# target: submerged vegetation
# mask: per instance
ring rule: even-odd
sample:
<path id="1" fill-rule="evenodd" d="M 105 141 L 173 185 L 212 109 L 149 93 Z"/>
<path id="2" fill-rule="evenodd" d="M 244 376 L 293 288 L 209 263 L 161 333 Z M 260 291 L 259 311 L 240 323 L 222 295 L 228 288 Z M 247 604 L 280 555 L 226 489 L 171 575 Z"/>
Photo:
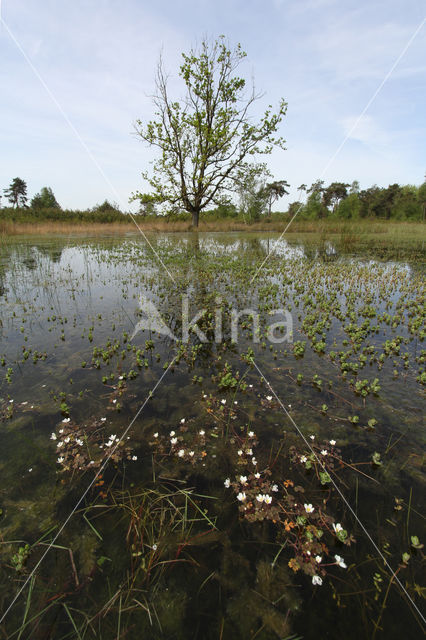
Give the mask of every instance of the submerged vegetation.
<path id="1" fill-rule="evenodd" d="M 265 234 L 153 234 L 150 238 L 155 254 L 141 237 L 85 239 L 45 239 L 3 244 L 0 262 L 0 373 L 0 427 L 2 431 L 0 511 L 0 595 L 3 638 L 193 638 L 252 639 L 328 637 L 331 628 L 346 638 L 416 637 L 422 629 L 424 500 L 422 405 L 426 380 L 424 265 L 420 262 L 422 238 L 359 235 L 348 227 L 335 236 L 306 234 L 283 241 Z M 154 304 L 175 339 L 145 324 L 147 309 L 138 305 L 141 294 Z M 209 340 L 203 343 L 194 328 L 183 341 L 182 296 L 189 300 L 191 318 L 204 309 L 196 324 Z M 280 315 L 286 309 L 293 316 L 290 340 L 279 342 L 285 331 L 277 325 L 272 342 L 268 328 Z M 238 318 L 238 341 L 232 339 L 232 309 L 250 310 Z"/>

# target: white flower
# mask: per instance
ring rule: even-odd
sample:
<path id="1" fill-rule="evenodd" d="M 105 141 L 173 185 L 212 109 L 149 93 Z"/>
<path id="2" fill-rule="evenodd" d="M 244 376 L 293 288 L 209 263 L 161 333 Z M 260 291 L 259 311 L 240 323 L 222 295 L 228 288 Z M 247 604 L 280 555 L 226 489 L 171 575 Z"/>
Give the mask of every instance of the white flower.
<path id="1" fill-rule="evenodd" d="M 315 585 L 321 586 L 323 582 L 321 577 L 317 575 L 314 575 L 312 578 L 312 583 Z"/>
<path id="2" fill-rule="evenodd" d="M 329 442 L 331 446 L 334 446 L 336 443 L 336 441 L 334 440 L 330 440 Z"/>
<path id="3" fill-rule="evenodd" d="M 272 396 L 268 395 L 270 396 L 266 396 L 266 398 L 269 402 L 270 401 L 272 400 Z"/>
<path id="4" fill-rule="evenodd" d="M 238 402 L 236 401 L 234 401 L 234 405 L 238 405 Z"/>
<path id="5" fill-rule="evenodd" d="M 311 503 L 304 503 L 304 506 L 306 513 L 312 513 L 314 510 L 314 508 Z"/>
<path id="6" fill-rule="evenodd" d="M 304 455 L 300 457 L 300 462 L 302 463 L 306 463 L 307 459 L 308 458 Z"/>
<path id="7" fill-rule="evenodd" d="M 199 435 L 203 436 L 205 435 L 205 431 L 204 430 L 200 430 L 199 433 Z"/>
<path id="8" fill-rule="evenodd" d="M 107 421 L 106 420 L 106 417 L 102 417 L 101 420 L 103 422 Z"/>
<path id="9" fill-rule="evenodd" d="M 152 546 L 152 550 L 156 551 L 158 547 L 157 544 L 153 544 Z"/>
<path id="10" fill-rule="evenodd" d="M 335 560 L 338 566 L 342 568 L 347 568 L 347 566 L 342 557 L 338 555 L 335 555 Z"/>
<path id="11" fill-rule="evenodd" d="M 207 398 L 207 394 L 203 394 L 203 398 Z"/>
<path id="12" fill-rule="evenodd" d="M 189 454 L 190 457 L 192 457 L 196 454 L 195 453 L 194 451 L 190 451 Z"/>
<path id="13" fill-rule="evenodd" d="M 92 459 L 89 464 L 92 465 L 95 463 Z"/>
<path id="14" fill-rule="evenodd" d="M 10 399 L 9 402 L 9 403 L 13 403 L 14 401 L 14 399 Z"/>
<path id="15" fill-rule="evenodd" d="M 227 478 L 226 480 L 225 478 L 224 485 L 227 488 L 229 488 L 231 483 L 229 478 Z"/>
<path id="16" fill-rule="evenodd" d="M 261 503 L 264 501 L 264 496 L 263 494 L 259 494 L 256 496 L 256 500 Z"/>
<path id="17" fill-rule="evenodd" d="M 117 439 L 118 440 L 117 436 L 115 435 L 117 434 L 111 434 L 110 437 L 110 439 L 112 442 Z"/>
<path id="18" fill-rule="evenodd" d="M 237 451 L 238 456 L 242 456 L 243 452 L 241 449 Z"/>
<path id="19" fill-rule="evenodd" d="M 311 435 L 309 436 L 311 440 L 314 440 L 315 438 L 315 436 L 313 435 Z"/>
<path id="20" fill-rule="evenodd" d="M 288 404 L 288 407 L 290 408 L 293 406 L 290 404 Z"/>
<path id="21" fill-rule="evenodd" d="M 133 455 L 131 459 L 133 460 L 131 461 L 136 461 L 137 460 L 137 456 L 135 455 Z"/>
<path id="22" fill-rule="evenodd" d="M 62 462 L 63 464 L 64 458 L 64 457 L 60 456 L 59 458 L 58 456 L 57 463 L 61 464 Z"/>
<path id="23" fill-rule="evenodd" d="M 260 473 L 258 472 L 254 474 L 254 477 L 257 479 L 261 478 L 260 477 Z"/>
<path id="24" fill-rule="evenodd" d="M 252 458 L 252 463 L 253 465 L 257 465 L 257 461 L 255 457 Z"/>
<path id="25" fill-rule="evenodd" d="M 317 563 L 321 563 L 322 561 L 322 556 L 318 555 L 316 557 L 315 555 L 315 559 Z"/>
<path id="26" fill-rule="evenodd" d="M 117 399 L 113 399 L 112 401 L 114 404 L 117 403 Z"/>
<path id="27" fill-rule="evenodd" d="M 221 404 L 224 405 L 226 404 L 226 399 L 221 399 Z"/>
<path id="28" fill-rule="evenodd" d="M 264 497 L 264 502 L 267 504 L 271 504 L 272 500 L 272 497 L 267 494 L 265 494 Z"/>
<path id="29" fill-rule="evenodd" d="M 174 445 L 176 444 L 178 440 L 177 437 L 173 437 L 172 439 L 171 437 L 171 444 Z"/>
<path id="30" fill-rule="evenodd" d="M 30 468 L 29 467 L 28 472 L 32 472 L 32 470 L 34 469 Z"/>
<path id="31" fill-rule="evenodd" d="M 253 388 L 253 384 L 249 384 L 249 388 Z"/>
<path id="32" fill-rule="evenodd" d="M 65 439 L 64 437 L 64 442 L 67 443 L 70 441 L 70 437 L 68 435 Z"/>
<path id="33" fill-rule="evenodd" d="M 76 441 L 76 443 L 80 446 L 84 445 L 83 444 L 83 441 L 82 440 L 77 438 Z"/>
<path id="34" fill-rule="evenodd" d="M 183 457 L 185 453 L 184 449 L 181 449 L 178 451 L 178 455 L 179 457 Z"/>
<path id="35" fill-rule="evenodd" d="M 251 448 L 249 449 L 247 449 L 246 452 L 247 455 L 252 456 L 253 454 L 253 452 Z"/>
<path id="36" fill-rule="evenodd" d="M 278 485 L 275 484 L 271 486 L 273 487 L 271 488 L 273 492 L 278 492 L 279 488 L 278 490 Z"/>
<path id="37" fill-rule="evenodd" d="M 240 501 L 244 501 L 246 500 L 246 496 L 245 492 L 241 492 L 237 495 L 237 499 Z"/>
<path id="38" fill-rule="evenodd" d="M 56 440 L 57 438 L 56 433 L 52 432 L 51 436 L 50 437 L 51 440 Z"/>
<path id="39" fill-rule="evenodd" d="M 64 429 L 59 429 L 59 434 L 62 434 L 64 431 Z"/>
<path id="40" fill-rule="evenodd" d="M 248 433 L 248 437 L 251 438 L 252 438 L 256 435 L 255 434 L 253 431 L 249 431 Z"/>
<path id="41" fill-rule="evenodd" d="M 66 419 L 65 417 L 62 421 L 62 423 L 68 423 L 70 422 L 70 418 L 68 416 Z"/>
<path id="42" fill-rule="evenodd" d="M 63 446 L 64 444 L 64 442 L 60 441 L 57 443 L 57 448 L 59 448 Z"/>
<path id="43" fill-rule="evenodd" d="M 325 456 L 328 455 L 328 451 L 324 449 L 322 450 L 321 451 L 321 455 Z"/>
<path id="44" fill-rule="evenodd" d="M 185 418 L 182 418 L 180 421 L 181 424 L 184 424 L 185 422 Z"/>
<path id="45" fill-rule="evenodd" d="M 170 433 L 170 437 L 176 436 L 175 435 L 175 431 L 172 430 Z"/>
<path id="46" fill-rule="evenodd" d="M 247 484 L 247 477 L 242 475 L 240 477 L 240 483 L 245 484 Z"/>
<path id="47" fill-rule="evenodd" d="M 339 523 L 335 524 L 334 522 L 332 525 L 335 532 L 337 533 L 343 531 L 343 528 L 341 524 Z"/>
<path id="48" fill-rule="evenodd" d="M 153 435 L 154 438 L 158 438 L 159 434 L 158 432 L 155 432 Z"/>

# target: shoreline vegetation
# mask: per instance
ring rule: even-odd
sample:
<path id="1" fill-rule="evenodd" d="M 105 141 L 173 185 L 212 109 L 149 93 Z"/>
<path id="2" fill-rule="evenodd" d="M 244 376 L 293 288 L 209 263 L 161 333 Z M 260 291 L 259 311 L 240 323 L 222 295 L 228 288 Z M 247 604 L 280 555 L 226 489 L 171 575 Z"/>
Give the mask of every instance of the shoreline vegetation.
<path id="1" fill-rule="evenodd" d="M 149 234 L 193 232 L 197 234 L 205 232 L 230 233 L 274 233 L 278 234 L 284 231 L 286 238 L 298 242 L 298 238 L 311 238 L 314 243 L 319 240 L 325 243 L 332 241 L 339 253 L 350 253 L 355 250 L 378 250 L 381 246 L 389 259 L 387 247 L 392 246 L 395 257 L 408 253 L 416 261 L 424 262 L 424 243 L 426 239 L 426 223 L 416 221 L 374 220 L 370 219 L 354 220 L 295 220 L 287 227 L 289 220 L 286 216 L 274 215 L 269 219 L 248 223 L 238 219 L 201 220 L 198 228 L 194 230 L 189 220 L 169 221 L 156 217 L 151 219 L 135 217 L 141 231 Z M 28 236 L 50 236 L 95 237 L 133 235 L 139 235 L 140 231 L 132 220 L 124 222 L 95 222 L 44 220 L 34 221 L 0 220 L 0 245 L 5 245 L 13 238 Z"/>
<path id="2" fill-rule="evenodd" d="M 312 220 L 296 219 L 286 228 L 291 220 L 286 215 L 278 214 L 263 220 L 248 223 L 242 219 L 233 219 L 201 220 L 197 232 L 282 232 L 286 229 L 286 234 L 359 234 L 378 235 L 388 238 L 424 240 L 426 236 L 426 223 L 419 221 L 403 221 L 370 219 L 344 220 L 329 219 Z M 189 232 L 194 230 L 189 220 L 169 220 L 159 217 L 145 217 L 135 216 L 136 225 L 131 218 L 122 221 L 42 220 L 24 218 L 23 220 L 15 219 L 0 219 L 0 236 L 59 234 L 86 234 L 95 235 L 133 233 L 138 233 L 138 225 L 143 232 Z"/>

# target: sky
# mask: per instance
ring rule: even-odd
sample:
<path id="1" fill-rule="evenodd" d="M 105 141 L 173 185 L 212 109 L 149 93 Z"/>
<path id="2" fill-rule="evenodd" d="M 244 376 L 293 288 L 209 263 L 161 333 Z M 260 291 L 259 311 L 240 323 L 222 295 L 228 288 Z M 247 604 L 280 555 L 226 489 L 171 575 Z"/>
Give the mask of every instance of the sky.
<path id="1" fill-rule="evenodd" d="M 204 38 L 225 35 L 233 46 L 240 42 L 247 55 L 237 72 L 250 82 L 252 78 L 263 96 L 256 104 L 253 115 L 259 117 L 269 104 L 276 105 L 282 97 L 289 105 L 279 131 L 286 141 L 286 150 L 275 149 L 266 161 L 275 180 L 286 179 L 291 185 L 290 194 L 277 203 L 274 209 L 283 210 L 298 196 L 297 187 L 322 178 L 326 182 L 359 180 L 362 189 L 375 184 L 422 184 L 426 169 L 425 147 L 426 49 L 425 3 L 421 0 L 156 0 L 0 0 L 0 117 L 0 192 L 17 176 L 27 181 L 29 197 L 49 185 L 63 208 L 90 208 L 106 199 L 118 203 L 123 210 L 137 209 L 128 202 L 132 192 L 149 190 L 141 175 L 157 155 L 134 133 L 135 120 L 149 121 L 155 115 L 152 100 L 156 67 L 160 52 L 169 75 L 171 97 L 182 98 L 184 93 L 178 74 L 181 56 Z"/>

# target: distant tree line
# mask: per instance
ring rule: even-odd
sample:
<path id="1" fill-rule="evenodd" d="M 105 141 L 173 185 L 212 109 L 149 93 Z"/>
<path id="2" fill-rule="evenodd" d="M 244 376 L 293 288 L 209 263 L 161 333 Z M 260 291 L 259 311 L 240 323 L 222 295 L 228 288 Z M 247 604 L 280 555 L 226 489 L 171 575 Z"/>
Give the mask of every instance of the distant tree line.
<path id="1" fill-rule="evenodd" d="M 288 214 L 293 215 L 297 212 L 298 217 L 305 219 L 319 219 L 329 217 L 344 219 L 373 218 L 404 220 L 421 220 L 425 218 L 426 196 L 426 181 L 421 186 L 392 184 L 387 187 L 378 187 L 377 185 L 361 190 L 358 181 L 350 183 L 334 182 L 326 187 L 323 180 L 318 180 L 308 188 L 303 184 L 298 189 L 299 194 L 306 193 L 306 202 L 297 201 L 290 204 Z"/>
<path id="2" fill-rule="evenodd" d="M 204 211 L 204 218 L 211 220 L 228 218 L 241 219 L 248 223 L 271 218 L 290 218 L 296 214 L 298 219 L 359 219 L 368 218 L 402 220 L 424 220 L 426 216 L 426 181 L 421 186 L 392 184 L 387 187 L 373 186 L 362 190 L 357 180 L 351 183 L 333 182 L 326 186 L 323 180 L 317 180 L 309 187 L 305 184 L 298 186 L 299 199 L 291 203 L 286 211 L 272 213 L 272 204 L 288 193 L 289 185 L 286 180 L 274 180 L 265 165 L 252 165 L 249 171 L 245 168 L 240 176 L 236 202 L 225 198 L 214 209 Z M 87 210 L 74 210 L 62 209 L 50 187 L 44 187 L 28 202 L 26 182 L 17 176 L 3 192 L 10 206 L 1 208 L 1 217 L 13 220 L 57 220 L 99 222 L 125 222 L 129 220 L 128 215 L 120 210 L 118 205 L 107 200 Z M 161 217 L 171 220 L 190 220 L 190 214 L 175 207 L 159 213 L 155 198 L 149 194 L 138 194 L 139 205 L 138 215 L 148 218 Z"/>
<path id="3" fill-rule="evenodd" d="M 89 209 L 83 210 L 76 210 L 62 209 L 50 187 L 44 187 L 34 195 L 28 205 L 27 184 L 23 179 L 18 177 L 13 179 L 9 187 L 3 190 L 4 195 L 10 206 L 1 208 L 1 195 L 0 202 L 1 217 L 15 221 L 53 220 L 99 222 L 128 222 L 128 218 L 120 209 L 118 205 L 107 200 Z"/>

